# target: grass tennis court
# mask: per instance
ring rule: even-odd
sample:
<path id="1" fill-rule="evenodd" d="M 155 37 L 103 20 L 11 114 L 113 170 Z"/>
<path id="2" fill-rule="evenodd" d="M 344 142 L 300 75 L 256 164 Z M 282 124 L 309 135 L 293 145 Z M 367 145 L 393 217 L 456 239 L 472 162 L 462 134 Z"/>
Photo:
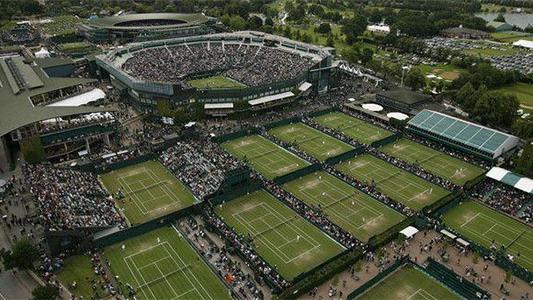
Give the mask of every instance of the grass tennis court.
<path id="1" fill-rule="evenodd" d="M 403 215 L 358 190 L 336 177 L 323 171 L 313 173 L 287 183 L 282 187 L 307 204 L 314 207 L 320 206 L 322 210 L 327 216 L 333 222 L 362 241 L 366 241 L 373 236 L 381 233 L 405 219 Z"/>
<path id="2" fill-rule="evenodd" d="M 346 249 L 306 220 L 264 190 L 259 190 L 216 207 L 216 211 L 228 225 L 234 228 L 240 234 L 249 237 L 253 246 L 257 252 L 287 280 L 291 280 L 300 274 L 310 270 L 332 257 L 342 252 Z"/>
<path id="3" fill-rule="evenodd" d="M 533 229 L 530 227 L 514 219 L 472 200 L 463 203 L 455 207 L 444 214 L 443 219 L 446 225 L 463 235 L 468 239 L 473 241 L 489 249 L 493 240 L 494 240 L 498 248 L 502 245 L 507 249 L 507 253 L 515 256 L 515 262 L 520 265 L 530 270 L 533 270 Z M 519 257 L 516 256 L 519 252 Z"/>
<path id="4" fill-rule="evenodd" d="M 109 193 L 116 195 L 122 191 L 124 198 L 115 197 L 115 201 L 131 224 L 139 224 L 167 214 L 190 206 L 194 204 L 195 198 L 186 186 L 182 183 L 162 165 L 156 161 L 149 161 L 137 164 L 109 172 L 100 176 L 100 179 Z"/>
<path id="5" fill-rule="evenodd" d="M 369 290 L 356 299 L 366 299 L 370 300 L 377 299 L 383 299 L 398 300 L 402 299 L 409 300 L 439 300 L 444 299 L 448 300 L 455 299 L 463 299 L 461 297 L 422 271 L 413 266 L 405 266 L 400 269 L 395 271 Z"/>
<path id="6" fill-rule="evenodd" d="M 89 299 L 93 296 L 92 283 L 93 280 L 97 280 L 100 278 L 94 272 L 89 257 L 86 255 L 77 255 L 69 257 L 64 261 L 64 265 L 57 274 L 58 278 L 64 286 L 69 288 L 69 290 L 75 297 L 80 298 Z M 96 298 L 105 298 L 106 293 L 98 285 L 99 296 Z M 76 282 L 76 289 L 69 286 L 74 282 Z"/>
<path id="7" fill-rule="evenodd" d="M 120 278 L 121 282 L 130 284 L 137 291 L 137 299 L 231 299 L 228 292 L 222 283 L 192 248 L 181 234 L 174 227 L 163 227 L 105 248 L 104 254 L 109 260 L 112 273 Z M 128 295 L 126 290 L 123 294 Z"/>
<path id="8" fill-rule="evenodd" d="M 274 143 L 263 137 L 258 135 L 251 135 L 228 141 L 221 145 L 224 149 L 242 160 L 246 161 L 248 165 L 269 179 L 273 179 L 277 177 L 285 175 L 294 171 L 310 165 L 308 162 L 300 158 L 287 150 L 280 147 Z"/>
<path id="9" fill-rule="evenodd" d="M 285 142 L 297 145 L 298 148 L 303 151 L 312 156 L 320 161 L 324 161 L 327 159 L 354 149 L 353 147 L 316 129 L 301 123 L 295 123 L 270 129 L 269 133 Z"/>
<path id="10" fill-rule="evenodd" d="M 403 204 L 413 209 L 418 211 L 426 206 L 435 202 L 449 194 L 449 192 L 421 178 L 371 155 L 366 154 L 364 155 L 355 157 L 336 166 L 338 170 L 345 174 L 370 185 L 374 182 L 378 191 Z"/>
<path id="11" fill-rule="evenodd" d="M 246 85 L 224 76 L 213 76 L 199 79 L 188 80 L 187 83 L 191 85 L 192 87 L 200 89 L 227 89 L 242 88 L 246 87 Z"/>
<path id="12" fill-rule="evenodd" d="M 380 149 L 383 152 L 408 162 L 417 164 L 429 172 L 433 174 L 449 180 L 454 183 L 459 185 L 463 185 L 468 181 L 477 177 L 485 172 L 482 168 L 476 166 L 454 157 L 421 144 L 405 139 L 400 139 L 394 143 L 386 145 Z"/>
<path id="13" fill-rule="evenodd" d="M 364 121 L 340 112 L 333 112 L 321 116 L 315 117 L 314 120 L 323 126 L 336 130 L 347 136 L 365 144 L 371 144 L 371 143 L 385 138 L 392 135 L 392 132 L 373 125 Z"/>

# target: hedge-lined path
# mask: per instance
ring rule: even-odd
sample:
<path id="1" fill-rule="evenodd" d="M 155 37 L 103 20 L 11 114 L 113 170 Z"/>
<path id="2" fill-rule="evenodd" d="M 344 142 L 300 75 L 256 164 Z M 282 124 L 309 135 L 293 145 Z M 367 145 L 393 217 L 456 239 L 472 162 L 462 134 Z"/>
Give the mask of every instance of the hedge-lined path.
<path id="1" fill-rule="evenodd" d="M 456 274 L 472 280 L 473 276 L 466 277 L 466 267 L 472 267 L 479 274 L 478 278 L 475 282 L 477 285 L 491 293 L 492 299 L 519 299 L 529 291 L 531 299 L 531 287 L 525 282 L 513 276 L 511 282 L 505 284 L 505 271 L 489 261 L 485 263 L 481 257 L 476 265 L 473 262 L 474 254 L 470 251 L 462 255 L 454 245 L 448 245 L 444 242 L 434 242 L 431 251 L 429 251 L 430 240 L 441 239 L 442 235 L 434 231 L 421 231 L 415 235 L 413 239 L 409 241 L 409 245 L 402 251 L 394 252 L 392 243 L 383 248 L 391 262 L 385 265 L 388 267 L 392 261 L 395 254 L 397 256 L 410 255 L 411 259 L 416 260 L 419 264 L 423 264 L 430 256 L 437 261 L 454 270 Z M 317 288 L 315 297 L 311 296 L 309 293 L 302 296 L 301 299 L 346 299 L 350 292 L 359 287 L 379 273 L 379 266 L 377 257 L 374 261 L 368 261 L 366 258 L 362 260 L 360 271 L 354 273 L 360 280 L 352 278 L 350 270 L 346 270 Z M 443 262 L 438 253 L 438 251 L 444 247 L 449 254 L 448 264 Z M 499 291 L 502 282 L 508 291 L 510 291 L 510 295 L 506 296 Z M 331 287 L 335 287 L 337 291 L 335 297 L 329 297 L 328 293 Z M 485 278 L 482 284 L 479 279 L 482 275 Z M 487 271 L 483 271 L 486 264 L 488 267 Z M 489 275 L 491 278 L 487 284 Z M 429 246 L 424 250 L 425 245 Z M 399 251 L 400 247 L 396 246 Z"/>

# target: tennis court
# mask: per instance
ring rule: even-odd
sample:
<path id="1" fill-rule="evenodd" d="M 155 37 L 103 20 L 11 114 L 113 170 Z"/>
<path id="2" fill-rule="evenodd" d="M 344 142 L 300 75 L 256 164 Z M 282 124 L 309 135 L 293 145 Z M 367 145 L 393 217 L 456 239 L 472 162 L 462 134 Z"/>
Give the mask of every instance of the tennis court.
<path id="1" fill-rule="evenodd" d="M 192 248 L 181 234 L 172 226 L 160 228 L 105 248 L 104 255 L 109 259 L 111 272 L 120 279 L 122 283 L 131 285 L 137 293 L 136 298 L 141 299 L 218 299 L 231 299 L 229 292 L 218 278 Z M 122 285 L 124 295 L 128 294 L 126 286 Z"/>
<path id="2" fill-rule="evenodd" d="M 393 143 L 382 147 L 380 151 L 405 161 L 416 164 L 433 174 L 449 180 L 458 185 L 463 185 L 467 182 L 486 172 L 481 168 L 459 159 L 416 142 L 405 139 L 401 139 Z"/>
<path id="3" fill-rule="evenodd" d="M 264 176 L 269 179 L 273 179 L 277 177 L 282 176 L 302 168 L 311 165 L 307 162 L 287 150 L 282 148 L 265 138 L 259 135 L 251 135 L 228 141 L 220 145 L 228 152 L 247 163 L 251 167 Z"/>
<path id="4" fill-rule="evenodd" d="M 493 240 L 498 250 L 502 244 L 507 250 L 508 254 L 514 255 L 516 263 L 530 270 L 533 270 L 533 229 L 525 224 L 483 205 L 476 201 L 472 200 L 463 203 L 455 207 L 444 214 L 443 219 L 446 225 L 463 235 L 468 239 L 489 249 Z"/>
<path id="5" fill-rule="evenodd" d="M 363 193 L 341 180 L 326 172 L 320 171 L 308 175 L 287 183 L 283 187 L 283 188 L 308 205 L 315 207 L 320 207 L 330 220 L 360 240 L 366 242 L 373 236 L 377 235 L 402 221 L 405 217 L 391 208 Z"/>
<path id="6" fill-rule="evenodd" d="M 368 144 L 385 138 L 392 135 L 392 132 L 373 125 L 364 121 L 340 112 L 334 112 L 320 116 L 314 118 L 315 121 L 323 126 L 336 130 L 348 137 L 355 139 L 361 143 Z"/>
<path id="7" fill-rule="evenodd" d="M 259 190 L 216 207 L 216 213 L 222 217 L 225 222 L 240 234 L 249 238 L 257 253 L 279 272 L 281 276 L 287 280 L 292 280 L 297 276 L 312 269 L 332 257 L 344 251 L 344 247 L 339 244 L 270 194 L 263 190 Z"/>
<path id="8" fill-rule="evenodd" d="M 283 141 L 297 146 L 301 150 L 320 161 L 324 161 L 327 159 L 354 149 L 353 147 L 316 129 L 302 123 L 295 123 L 270 129 L 269 133 Z"/>
<path id="9" fill-rule="evenodd" d="M 366 299 L 370 300 L 379 299 L 383 299 L 398 300 L 402 299 L 409 300 L 442 300 L 463 299 L 458 295 L 433 278 L 426 274 L 422 271 L 413 266 L 405 266 L 395 271 L 356 299 Z"/>
<path id="10" fill-rule="evenodd" d="M 416 211 L 420 210 L 426 206 L 435 202 L 449 194 L 449 192 L 421 178 L 371 155 L 365 154 L 351 159 L 336 166 L 337 169 L 343 173 L 369 185 L 375 185 L 377 190 L 394 200 L 400 202 Z"/>
<path id="11" fill-rule="evenodd" d="M 196 201 L 190 190 L 162 165 L 156 161 L 149 161 L 137 164 L 109 172 L 100 176 L 101 181 L 109 193 L 114 196 L 117 205 L 126 217 L 130 224 L 137 224 L 144 223 L 150 220 L 193 205 Z"/>

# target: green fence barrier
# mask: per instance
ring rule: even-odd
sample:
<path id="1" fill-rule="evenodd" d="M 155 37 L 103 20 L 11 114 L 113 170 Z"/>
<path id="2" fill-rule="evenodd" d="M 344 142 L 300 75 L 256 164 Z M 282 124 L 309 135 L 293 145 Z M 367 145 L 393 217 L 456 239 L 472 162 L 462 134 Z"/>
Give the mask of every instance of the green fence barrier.
<path id="1" fill-rule="evenodd" d="M 440 211 L 442 207 L 446 207 L 450 208 L 456 205 L 456 200 L 459 199 L 459 201 L 465 198 L 465 196 L 464 192 L 459 190 L 456 190 L 451 193 L 437 201 L 423 208 L 424 214 L 431 214 L 435 211 Z M 447 207 L 449 203 L 453 203 L 454 205 L 450 207 Z"/>
<path id="2" fill-rule="evenodd" d="M 313 112 L 309 113 L 309 116 L 313 118 L 316 117 L 327 114 L 329 113 L 338 111 L 338 108 L 336 107 L 333 107 L 320 111 Z"/>
<path id="3" fill-rule="evenodd" d="M 298 117 L 290 117 L 292 118 L 284 119 L 282 120 L 269 123 L 264 126 L 267 130 L 280 126 L 289 125 L 289 124 L 301 122 L 301 119 Z"/>
<path id="4" fill-rule="evenodd" d="M 214 141 L 220 144 L 230 140 L 239 138 L 248 135 L 250 135 L 258 133 L 260 131 L 256 128 L 248 128 L 240 131 L 234 132 L 217 137 L 214 138 Z"/>
<path id="5" fill-rule="evenodd" d="M 250 180 L 248 183 L 236 188 L 228 190 L 222 190 L 220 194 L 216 195 L 210 199 L 208 201 L 214 206 L 227 202 L 247 194 L 258 190 L 262 188 L 262 184 L 259 180 L 255 181 Z"/>
<path id="6" fill-rule="evenodd" d="M 98 165 L 95 166 L 94 169 L 97 174 L 101 174 L 109 172 L 115 170 L 123 168 L 151 160 L 153 160 L 157 159 L 157 155 L 153 153 L 149 153 L 138 157 L 113 163 L 110 164 Z"/>
<path id="7" fill-rule="evenodd" d="M 375 249 L 379 248 L 384 245 L 397 238 L 401 230 L 415 223 L 415 216 L 408 218 L 397 224 L 391 227 L 384 232 L 380 234 L 374 236 L 370 238 L 367 244 L 371 249 Z"/>
<path id="8" fill-rule="evenodd" d="M 384 138 L 380 140 L 375 141 L 371 143 L 371 146 L 375 148 L 378 148 L 383 146 L 394 142 L 401 138 L 403 136 L 401 132 L 399 132 Z"/>
<path id="9" fill-rule="evenodd" d="M 469 190 L 473 188 L 476 185 L 485 179 L 486 175 L 487 172 L 485 172 L 474 178 L 470 180 L 465 183 L 464 188 L 465 190 Z"/>
<path id="10" fill-rule="evenodd" d="M 282 185 L 288 182 L 303 176 L 307 175 L 316 171 L 320 170 L 321 168 L 320 164 L 315 164 L 308 166 L 285 175 L 275 178 L 274 181 L 277 185 Z"/>
<path id="11" fill-rule="evenodd" d="M 364 293 L 385 278 L 390 274 L 397 270 L 401 267 L 409 262 L 408 256 L 405 256 L 395 262 L 389 267 L 356 289 L 350 293 L 347 297 L 347 299 L 354 299 Z"/>
<path id="12" fill-rule="evenodd" d="M 349 151 L 330 158 L 326 159 L 325 163 L 330 165 L 334 165 L 346 160 L 350 159 L 356 156 L 365 152 L 365 147 L 361 145 L 352 150 Z"/>

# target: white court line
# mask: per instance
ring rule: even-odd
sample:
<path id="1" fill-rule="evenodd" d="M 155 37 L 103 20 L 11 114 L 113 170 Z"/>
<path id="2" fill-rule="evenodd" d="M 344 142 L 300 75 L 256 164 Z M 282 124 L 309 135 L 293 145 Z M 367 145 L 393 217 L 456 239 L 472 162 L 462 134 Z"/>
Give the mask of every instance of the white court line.
<path id="1" fill-rule="evenodd" d="M 472 217 L 470 218 L 465 222 L 460 226 L 463 227 L 467 224 L 471 222 L 473 220 L 478 216 L 481 214 L 479 212 L 477 213 Z"/>

